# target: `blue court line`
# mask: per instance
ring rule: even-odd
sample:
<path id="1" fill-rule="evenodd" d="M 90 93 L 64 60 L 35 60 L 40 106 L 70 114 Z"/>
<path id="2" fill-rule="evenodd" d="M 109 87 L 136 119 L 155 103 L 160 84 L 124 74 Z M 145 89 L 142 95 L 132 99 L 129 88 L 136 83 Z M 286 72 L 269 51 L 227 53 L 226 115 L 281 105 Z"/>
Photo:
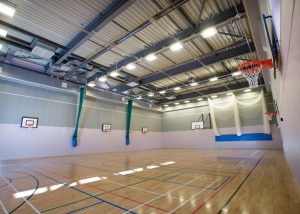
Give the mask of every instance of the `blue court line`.
<path id="1" fill-rule="evenodd" d="M 74 187 L 69 186 L 66 184 L 60 181 L 43 174 L 34 170 L 30 169 L 27 168 L 27 167 L 23 167 L 29 170 L 39 174 L 43 176 L 53 180 L 61 184 L 63 184 L 69 188 L 76 190 L 82 193 L 90 196 L 101 201 L 102 202 L 106 203 L 112 206 L 129 212 L 133 214 L 138 214 L 134 212 L 120 206 L 113 203 L 100 198 L 96 196 L 84 191 Z"/>
<path id="2" fill-rule="evenodd" d="M 84 210 L 96 205 L 98 205 L 104 202 L 97 202 L 99 203 L 95 203 L 81 208 L 68 212 L 67 214 L 71 214 L 76 212 Z"/>

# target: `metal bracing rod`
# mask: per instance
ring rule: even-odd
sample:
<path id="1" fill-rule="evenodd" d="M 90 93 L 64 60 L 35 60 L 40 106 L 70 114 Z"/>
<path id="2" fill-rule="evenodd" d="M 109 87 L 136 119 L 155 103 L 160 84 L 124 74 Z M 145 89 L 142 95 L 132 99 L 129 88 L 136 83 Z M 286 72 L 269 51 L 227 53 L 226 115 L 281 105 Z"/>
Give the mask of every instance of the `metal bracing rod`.
<path id="1" fill-rule="evenodd" d="M 179 7 L 189 1 L 190 0 L 178 0 L 167 8 L 153 16 L 151 19 L 146 21 L 137 27 L 127 33 L 123 36 L 112 43 L 100 51 L 98 52 L 88 59 L 81 63 L 76 67 L 69 72 L 65 77 L 68 77 L 75 73 L 77 71 L 84 65 L 91 62 L 92 61 L 110 50 L 115 46 L 121 43 L 126 40 L 130 37 L 134 35 L 144 29 L 155 21 L 156 21 L 163 17 L 175 9 Z"/>
<path id="2" fill-rule="evenodd" d="M 89 77 L 88 82 L 94 81 L 94 80 L 128 64 L 136 61 L 136 59 L 142 58 L 151 53 L 158 52 L 168 47 L 176 41 L 181 41 L 186 40 L 192 37 L 208 27 L 213 26 L 219 25 L 235 18 L 237 14 L 235 6 L 215 15 L 211 18 L 204 21 L 198 26 L 196 28 L 190 27 L 170 37 L 164 39 L 156 43 L 150 47 L 136 53 L 117 63 L 118 67 L 114 66 L 109 67 L 109 69 L 103 72 L 99 72 Z M 240 14 L 245 12 L 244 8 L 242 4 L 238 4 L 237 7 Z"/>

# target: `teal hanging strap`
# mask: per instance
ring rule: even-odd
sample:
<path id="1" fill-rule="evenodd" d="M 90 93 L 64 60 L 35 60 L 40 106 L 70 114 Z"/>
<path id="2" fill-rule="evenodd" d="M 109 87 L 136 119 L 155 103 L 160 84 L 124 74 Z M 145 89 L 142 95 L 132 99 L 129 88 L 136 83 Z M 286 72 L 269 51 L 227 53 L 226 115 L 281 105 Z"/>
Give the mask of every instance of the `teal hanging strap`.
<path id="1" fill-rule="evenodd" d="M 84 98 L 85 94 L 85 87 L 81 87 L 80 90 L 80 97 L 78 109 L 78 113 L 77 117 L 76 124 L 74 132 L 72 139 L 72 145 L 73 147 L 77 147 L 77 140 L 78 130 L 80 119 L 83 103 Z"/>
<path id="2" fill-rule="evenodd" d="M 130 143 L 129 135 L 130 133 L 130 125 L 131 121 L 132 105 L 132 100 L 129 100 L 128 103 L 127 112 L 127 116 L 126 131 L 126 145 L 129 145 Z"/>

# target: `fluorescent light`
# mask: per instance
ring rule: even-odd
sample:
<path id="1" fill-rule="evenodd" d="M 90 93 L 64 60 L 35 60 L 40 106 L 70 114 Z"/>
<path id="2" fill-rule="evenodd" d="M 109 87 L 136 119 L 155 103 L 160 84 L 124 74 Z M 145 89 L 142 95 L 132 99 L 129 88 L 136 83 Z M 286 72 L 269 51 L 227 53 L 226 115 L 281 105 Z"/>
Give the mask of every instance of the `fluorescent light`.
<path id="1" fill-rule="evenodd" d="M 181 103 L 177 102 L 173 104 L 178 105 Z"/>
<path id="2" fill-rule="evenodd" d="M 131 87 L 135 87 L 139 85 L 139 83 L 133 82 L 129 82 L 131 83 L 127 83 L 126 85 Z"/>
<path id="3" fill-rule="evenodd" d="M 118 72 L 114 71 L 109 74 L 111 77 L 116 77 L 120 74 Z"/>
<path id="4" fill-rule="evenodd" d="M 130 63 L 126 65 L 126 69 L 131 70 L 135 69 L 136 67 L 137 66 L 133 63 Z"/>
<path id="5" fill-rule="evenodd" d="M 175 42 L 177 43 L 173 43 L 170 47 L 170 50 L 175 51 L 177 51 L 183 48 L 183 45 L 179 42 Z"/>
<path id="6" fill-rule="evenodd" d="M 137 100 L 141 100 L 142 98 L 142 96 L 140 96 L 136 97 Z"/>
<path id="7" fill-rule="evenodd" d="M 91 87 L 95 87 L 97 85 L 93 82 L 91 82 L 87 84 L 89 85 L 87 86 Z"/>
<path id="8" fill-rule="evenodd" d="M 214 95 L 210 97 L 213 99 L 219 97 L 217 96 L 219 95 Z"/>
<path id="9" fill-rule="evenodd" d="M 48 188 L 47 187 L 43 187 L 41 188 L 36 189 L 38 190 L 34 189 L 25 191 L 14 193 L 16 194 L 13 194 L 15 198 L 23 198 L 29 196 L 33 194 L 35 195 L 49 191 L 48 190 Z"/>
<path id="10" fill-rule="evenodd" d="M 184 101 L 184 103 L 191 103 L 189 102 L 191 101 L 188 100 Z"/>
<path id="11" fill-rule="evenodd" d="M 48 188 L 52 191 L 53 191 L 58 189 L 63 186 L 65 185 L 63 184 L 56 184 L 58 185 L 53 185 Z"/>
<path id="12" fill-rule="evenodd" d="M 107 81 L 107 79 L 104 75 L 102 78 L 101 76 L 98 80 L 101 82 L 103 82 Z"/>
<path id="13" fill-rule="evenodd" d="M 149 97 L 153 97 L 154 95 L 154 93 L 150 92 L 148 94 Z"/>
<path id="14" fill-rule="evenodd" d="M 164 107 L 168 107 L 170 105 L 165 104 Z"/>
<path id="15" fill-rule="evenodd" d="M 249 89 L 245 89 L 244 92 L 251 92 L 253 90 Z"/>
<path id="16" fill-rule="evenodd" d="M 230 92 L 225 94 L 228 96 L 234 95 L 232 94 L 234 93 Z"/>
<path id="17" fill-rule="evenodd" d="M 202 101 L 204 99 L 202 98 L 198 98 L 197 101 Z"/>
<path id="18" fill-rule="evenodd" d="M 161 94 L 165 94 L 167 92 L 164 90 L 159 92 Z"/>
<path id="19" fill-rule="evenodd" d="M 212 81 L 217 81 L 218 79 L 218 77 L 212 77 L 214 78 L 210 78 L 209 81 L 214 82 Z"/>
<path id="20" fill-rule="evenodd" d="M 10 17 L 13 17 L 15 13 L 15 8 L 6 4 L 2 2 L 0 2 L 0 13 L 4 14 Z"/>
<path id="21" fill-rule="evenodd" d="M 214 27 L 210 27 L 206 29 L 201 32 L 201 36 L 204 38 L 207 38 L 212 36 L 216 34 L 217 33 L 217 29 Z"/>
<path id="22" fill-rule="evenodd" d="M 239 71 L 238 71 L 231 73 L 232 76 L 236 76 L 241 75 L 241 72 Z"/>
<path id="23" fill-rule="evenodd" d="M 93 177 L 89 178 L 80 180 L 79 181 L 80 184 L 84 184 L 94 182 L 99 181 L 102 179 L 99 177 Z"/>
<path id="24" fill-rule="evenodd" d="M 150 54 L 148 55 L 144 58 L 148 61 L 153 61 L 158 58 L 157 57 L 155 54 L 154 54 Z"/>
<path id="25" fill-rule="evenodd" d="M 7 30 L 0 28 L 0 36 L 2 37 L 6 37 L 7 33 Z"/>
<path id="26" fill-rule="evenodd" d="M 196 82 L 192 82 L 194 83 L 190 83 L 190 86 L 197 86 L 199 84 Z"/>
<path id="27" fill-rule="evenodd" d="M 180 87 L 176 87 L 175 86 L 174 91 L 180 90 L 182 88 Z"/>
<path id="28" fill-rule="evenodd" d="M 148 168 L 146 169 L 152 169 L 160 167 L 155 165 L 151 165 L 146 167 Z"/>

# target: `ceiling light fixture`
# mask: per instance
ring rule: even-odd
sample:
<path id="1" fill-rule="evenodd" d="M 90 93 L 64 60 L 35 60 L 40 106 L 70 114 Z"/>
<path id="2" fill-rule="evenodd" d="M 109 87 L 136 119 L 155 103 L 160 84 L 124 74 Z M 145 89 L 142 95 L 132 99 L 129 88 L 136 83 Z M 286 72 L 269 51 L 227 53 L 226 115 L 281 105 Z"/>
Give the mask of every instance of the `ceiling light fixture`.
<path id="1" fill-rule="evenodd" d="M 201 36 L 204 38 L 207 38 L 212 36 L 216 34 L 217 34 L 217 29 L 214 27 L 210 27 L 206 29 L 201 32 Z"/>
<path id="2" fill-rule="evenodd" d="M 202 98 L 198 98 L 197 101 L 202 101 L 204 99 Z"/>
<path id="3" fill-rule="evenodd" d="M 184 101 L 184 103 L 191 103 L 189 102 L 191 101 L 188 100 Z"/>
<path id="4" fill-rule="evenodd" d="M 176 87 L 175 86 L 174 91 L 180 90 L 182 88 L 180 87 Z"/>
<path id="5" fill-rule="evenodd" d="M 230 74 L 233 76 L 237 76 L 241 75 L 241 72 L 239 71 L 237 71 Z"/>
<path id="6" fill-rule="evenodd" d="M 97 85 L 93 82 L 91 82 L 87 84 L 89 85 L 87 86 L 91 87 L 95 87 Z"/>
<path id="7" fill-rule="evenodd" d="M 148 55 L 144 58 L 148 61 L 153 61 L 157 59 L 157 56 L 154 54 L 150 54 Z"/>
<path id="8" fill-rule="evenodd" d="M 114 71 L 109 74 L 111 77 L 116 77 L 120 74 L 118 72 Z"/>
<path id="9" fill-rule="evenodd" d="M 173 43 L 170 47 L 170 50 L 175 51 L 177 51 L 183 48 L 183 44 L 182 46 L 181 42 L 175 42 L 177 43 Z"/>
<path id="10" fill-rule="evenodd" d="M 153 92 L 149 92 L 148 95 L 149 97 L 153 97 L 154 95 L 154 93 Z"/>
<path id="11" fill-rule="evenodd" d="M 218 95 L 212 95 L 211 98 L 213 99 L 218 97 Z"/>
<path id="12" fill-rule="evenodd" d="M 244 92 L 247 92 L 245 93 L 250 92 L 252 91 L 249 87 L 249 89 L 245 89 Z"/>
<path id="13" fill-rule="evenodd" d="M 141 100 L 142 98 L 142 96 L 140 96 L 136 97 L 137 100 Z"/>
<path id="14" fill-rule="evenodd" d="M 197 86 L 199 84 L 197 82 L 194 82 L 190 83 L 190 86 Z"/>
<path id="15" fill-rule="evenodd" d="M 0 2 L 0 13 L 1 13 L 10 17 L 13 17 L 15 13 L 16 9 L 13 7 L 6 4 L 2 2 Z"/>
<path id="16" fill-rule="evenodd" d="M 167 92 L 164 90 L 159 92 L 161 94 L 165 94 Z"/>
<path id="17" fill-rule="evenodd" d="M 136 67 L 137 66 L 133 63 L 130 63 L 126 65 L 126 69 L 131 70 L 135 69 Z"/>
<path id="18" fill-rule="evenodd" d="M 177 102 L 173 104 L 178 105 L 181 103 Z"/>
<path id="19" fill-rule="evenodd" d="M 0 36 L 2 37 L 6 37 L 7 33 L 7 30 L 0 28 Z"/>
<path id="20" fill-rule="evenodd" d="M 218 79 L 218 77 L 214 77 L 209 79 L 210 82 L 217 81 Z"/>
<path id="21" fill-rule="evenodd" d="M 234 93 L 230 92 L 225 94 L 228 96 L 234 95 L 232 94 Z"/>
<path id="22" fill-rule="evenodd" d="M 104 76 L 102 77 L 101 77 L 97 80 L 101 82 L 106 82 L 107 80 L 108 79 Z"/>
<path id="23" fill-rule="evenodd" d="M 168 107 L 170 105 L 165 104 L 164 107 Z"/>

